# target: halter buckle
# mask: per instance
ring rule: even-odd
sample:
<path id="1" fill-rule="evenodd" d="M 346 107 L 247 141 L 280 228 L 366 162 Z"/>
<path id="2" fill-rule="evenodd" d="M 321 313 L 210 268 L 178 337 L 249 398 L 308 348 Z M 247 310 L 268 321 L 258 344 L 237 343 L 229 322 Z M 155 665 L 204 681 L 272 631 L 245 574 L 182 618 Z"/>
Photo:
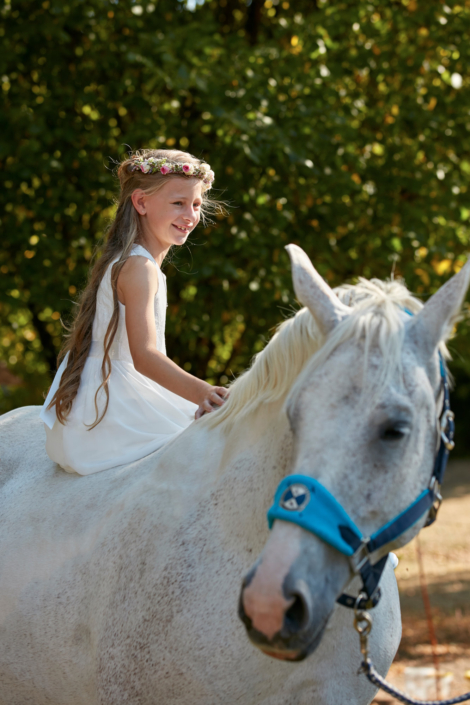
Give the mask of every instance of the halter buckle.
<path id="1" fill-rule="evenodd" d="M 449 409 L 445 409 L 441 417 L 439 424 L 440 436 L 447 450 L 450 451 L 454 449 L 455 445 L 454 441 L 447 436 L 447 432 L 449 421 L 454 421 L 455 417 L 454 413 Z"/>
<path id="2" fill-rule="evenodd" d="M 349 561 L 353 571 L 355 574 L 359 574 L 361 569 L 369 559 L 370 554 L 368 550 L 367 545 L 370 539 L 368 537 L 367 539 L 363 539 L 360 545 L 353 554 L 349 557 Z"/>
<path id="3" fill-rule="evenodd" d="M 434 496 L 433 504 L 428 512 L 428 516 L 426 522 L 424 526 L 426 527 L 430 525 L 435 522 L 440 507 L 442 502 L 442 496 L 440 492 L 440 485 L 435 476 L 434 475 L 428 488 L 433 492 Z"/>

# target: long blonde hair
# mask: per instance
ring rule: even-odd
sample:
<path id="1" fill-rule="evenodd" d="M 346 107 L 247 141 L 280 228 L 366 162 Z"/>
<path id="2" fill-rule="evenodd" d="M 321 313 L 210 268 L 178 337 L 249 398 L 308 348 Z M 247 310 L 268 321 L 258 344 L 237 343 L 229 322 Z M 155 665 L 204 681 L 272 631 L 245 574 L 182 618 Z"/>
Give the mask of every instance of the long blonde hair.
<path id="1" fill-rule="evenodd" d="M 93 322 L 95 314 L 98 289 L 108 267 L 113 260 L 119 258 L 112 268 L 111 281 L 114 308 L 104 340 L 104 355 L 101 370 L 102 381 L 95 394 L 94 400 L 96 415 L 94 422 L 89 427 L 89 431 L 101 422 L 106 412 L 109 402 L 109 393 L 108 384 L 111 373 L 111 361 L 109 353 L 118 328 L 119 318 L 119 305 L 117 291 L 117 281 L 122 268 L 130 255 L 133 245 L 143 236 L 140 217 L 133 205 L 131 198 L 133 192 L 137 189 L 141 189 L 148 195 L 154 194 L 163 187 L 169 178 L 182 178 L 182 174 L 145 174 L 139 170 L 133 171 L 133 157 L 166 157 L 173 162 L 188 163 L 198 166 L 203 162 L 188 153 L 177 150 L 151 149 L 143 149 L 135 152 L 121 162 L 116 173 L 120 182 L 120 190 L 115 217 L 107 232 L 103 252 L 91 270 L 88 283 L 80 297 L 77 312 L 71 326 L 67 328 L 67 333 L 58 357 L 58 366 L 68 352 L 69 357 L 58 388 L 47 409 L 51 409 L 55 404 L 57 418 L 64 425 L 79 388 L 81 375 L 92 343 Z M 201 209 L 203 218 L 210 213 L 223 212 L 223 204 L 209 197 L 207 192 L 203 192 Z M 102 388 L 106 396 L 106 403 L 103 412 L 99 414 L 97 399 Z"/>

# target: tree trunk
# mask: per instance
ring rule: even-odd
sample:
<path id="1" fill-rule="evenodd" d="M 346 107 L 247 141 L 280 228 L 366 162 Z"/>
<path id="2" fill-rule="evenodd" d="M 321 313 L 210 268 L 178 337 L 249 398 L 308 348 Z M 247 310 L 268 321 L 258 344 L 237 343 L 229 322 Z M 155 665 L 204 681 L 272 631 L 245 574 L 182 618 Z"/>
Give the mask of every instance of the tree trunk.
<path id="1" fill-rule="evenodd" d="M 255 45 L 257 42 L 261 19 L 261 14 L 262 0 L 251 0 L 251 3 L 248 9 L 248 15 L 246 25 L 246 31 L 249 38 L 251 44 Z"/>
<path id="2" fill-rule="evenodd" d="M 29 308 L 32 316 L 32 322 L 39 336 L 43 349 L 45 359 L 51 371 L 55 372 L 57 363 L 57 354 L 52 337 L 46 328 L 46 324 L 38 318 L 38 312 L 32 307 Z"/>

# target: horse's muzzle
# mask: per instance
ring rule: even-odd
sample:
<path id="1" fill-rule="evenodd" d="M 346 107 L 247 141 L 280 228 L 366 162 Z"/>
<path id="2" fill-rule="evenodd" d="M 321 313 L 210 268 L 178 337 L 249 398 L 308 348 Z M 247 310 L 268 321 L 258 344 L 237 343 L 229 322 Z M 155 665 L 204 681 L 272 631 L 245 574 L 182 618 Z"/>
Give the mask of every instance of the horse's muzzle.
<path id="1" fill-rule="evenodd" d="M 288 575 L 283 586 L 283 595 L 275 594 L 256 595 L 247 591 L 256 567 L 245 577 L 240 594 L 238 613 L 247 630 L 248 638 L 265 654 L 278 659 L 293 661 L 301 661 L 316 649 L 321 640 L 328 618 L 324 619 L 321 624 L 315 619 L 311 595 L 307 583 L 301 579 L 292 584 Z"/>

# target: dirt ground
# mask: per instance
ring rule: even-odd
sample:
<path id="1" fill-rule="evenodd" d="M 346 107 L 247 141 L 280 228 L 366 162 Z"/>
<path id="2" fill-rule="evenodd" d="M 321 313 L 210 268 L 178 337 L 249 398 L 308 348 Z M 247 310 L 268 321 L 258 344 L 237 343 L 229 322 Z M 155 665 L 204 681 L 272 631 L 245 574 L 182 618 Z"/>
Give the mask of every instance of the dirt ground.
<path id="1" fill-rule="evenodd" d="M 470 690 L 470 680 L 465 677 L 466 671 L 470 677 L 470 460 L 456 460 L 449 463 L 443 490 L 444 500 L 436 523 L 420 533 L 420 544 L 438 646 L 440 671 L 453 673 L 452 697 Z M 403 690 L 405 686 L 403 673 L 406 666 L 433 666 L 431 645 L 420 586 L 416 546 L 416 540 L 397 552 L 400 562 L 396 572 L 399 587 L 402 613 L 403 633 L 401 645 L 387 678 L 393 684 Z M 395 705 L 398 701 L 381 692 L 373 703 Z M 431 697 L 436 698 L 435 691 Z"/>

